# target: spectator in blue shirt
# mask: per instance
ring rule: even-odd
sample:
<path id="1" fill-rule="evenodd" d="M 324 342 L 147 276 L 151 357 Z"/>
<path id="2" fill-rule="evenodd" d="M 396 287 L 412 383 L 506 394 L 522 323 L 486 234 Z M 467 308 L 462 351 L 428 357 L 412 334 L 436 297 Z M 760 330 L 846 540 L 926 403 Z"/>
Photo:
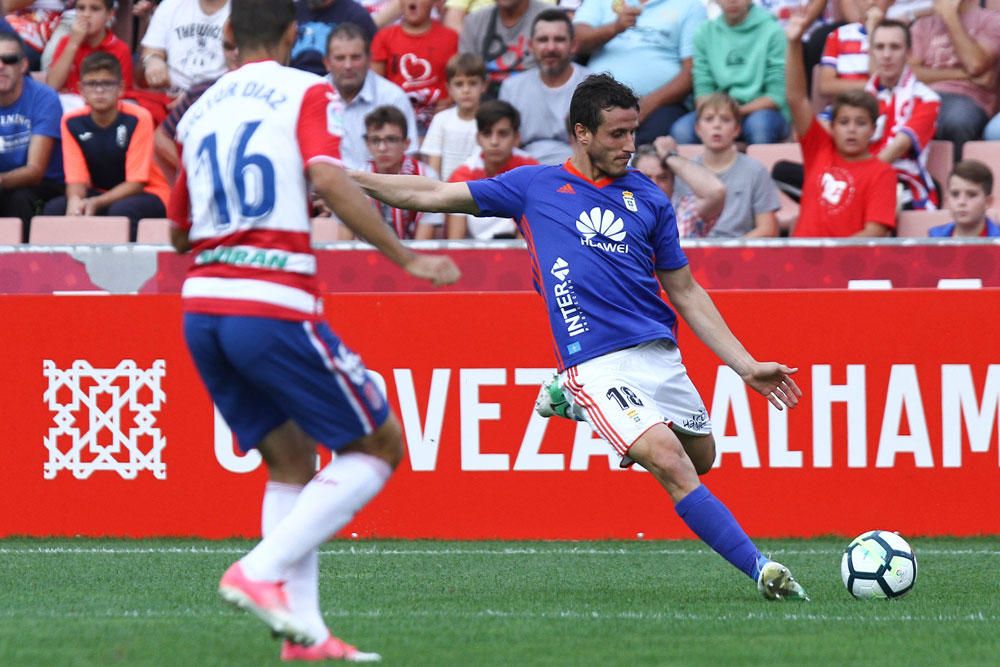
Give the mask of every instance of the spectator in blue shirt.
<path id="1" fill-rule="evenodd" d="M 30 220 L 40 203 L 62 194 L 64 188 L 60 146 L 60 122 L 62 110 L 56 91 L 26 75 L 29 67 L 23 44 L 16 34 L 0 31 L 0 216 L 21 218 L 23 225 L 22 233 L 24 241 L 28 239 Z"/>

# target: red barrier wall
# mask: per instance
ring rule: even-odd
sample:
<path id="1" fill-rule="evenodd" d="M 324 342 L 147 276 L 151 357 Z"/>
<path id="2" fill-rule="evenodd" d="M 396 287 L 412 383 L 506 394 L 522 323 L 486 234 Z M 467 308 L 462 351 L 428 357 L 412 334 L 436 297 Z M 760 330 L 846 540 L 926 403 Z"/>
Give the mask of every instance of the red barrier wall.
<path id="1" fill-rule="evenodd" d="M 755 355 L 797 365 L 805 400 L 792 414 L 772 412 L 761 396 L 747 396 L 742 384 L 683 328 L 681 338 L 686 363 L 713 416 L 720 450 L 719 466 L 704 479 L 755 536 L 851 535 L 879 526 L 915 535 L 1000 533 L 1000 453 L 997 440 L 1000 367 L 994 335 L 1000 328 L 1000 289 L 958 292 L 933 290 L 769 292 L 723 292 L 713 295 L 732 327 Z M 346 528 L 365 536 L 464 538 L 629 538 L 642 531 L 649 538 L 690 537 L 657 484 L 642 471 L 621 471 L 585 425 L 537 418 L 531 411 L 538 383 L 553 363 L 540 300 L 528 294 L 495 294 L 337 295 L 327 304 L 332 324 L 387 382 L 388 395 L 407 432 L 408 456 L 383 493 Z M 263 475 L 252 458 L 237 458 L 225 428 L 220 428 L 183 345 L 177 296 L 89 297 L 0 296 L 6 324 L 0 332 L 8 381 L 1 386 L 6 432 L 0 458 L 4 481 L 0 488 L 0 535 L 192 535 L 218 537 L 256 534 Z"/>
<path id="2" fill-rule="evenodd" d="M 954 242 L 950 240 L 877 240 L 866 243 L 841 240 L 784 240 L 736 241 L 718 245 L 684 245 L 695 277 L 706 289 L 846 289 L 853 280 L 883 280 L 895 287 L 937 287 L 941 279 L 975 279 L 985 287 L 1000 287 L 1000 242 Z M 179 294 L 191 256 L 179 256 L 169 250 L 155 251 L 148 247 L 78 248 L 71 251 L 30 248 L 24 251 L 0 252 L 0 294 L 48 294 L 59 291 L 107 290 L 116 293 Z M 405 274 L 374 250 L 353 249 L 317 250 L 318 276 L 325 292 L 436 292 L 442 290 Z M 443 291 L 456 292 L 485 291 L 528 291 L 532 289 L 527 251 L 522 247 L 480 248 L 448 247 L 438 251 L 450 254 L 464 273 L 461 281 Z"/>

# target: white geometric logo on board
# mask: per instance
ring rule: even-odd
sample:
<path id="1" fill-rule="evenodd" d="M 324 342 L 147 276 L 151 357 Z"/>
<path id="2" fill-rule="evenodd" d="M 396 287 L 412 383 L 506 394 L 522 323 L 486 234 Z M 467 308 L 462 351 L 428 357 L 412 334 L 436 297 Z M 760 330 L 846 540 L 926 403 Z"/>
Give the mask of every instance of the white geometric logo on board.
<path id="1" fill-rule="evenodd" d="M 54 479 L 60 471 L 69 471 L 76 479 L 86 479 L 96 472 L 106 471 L 115 472 L 124 479 L 135 479 L 141 471 L 148 471 L 157 479 L 166 479 L 166 465 L 160 458 L 167 442 L 156 423 L 158 414 L 166 399 L 160 382 L 165 375 L 165 360 L 155 360 L 151 368 L 141 368 L 132 360 L 122 360 L 115 368 L 94 368 L 86 360 L 75 360 L 69 369 L 61 369 L 52 360 L 44 360 L 43 368 L 48 384 L 43 399 L 53 413 L 53 423 L 43 440 L 50 457 L 44 466 L 44 479 Z"/>

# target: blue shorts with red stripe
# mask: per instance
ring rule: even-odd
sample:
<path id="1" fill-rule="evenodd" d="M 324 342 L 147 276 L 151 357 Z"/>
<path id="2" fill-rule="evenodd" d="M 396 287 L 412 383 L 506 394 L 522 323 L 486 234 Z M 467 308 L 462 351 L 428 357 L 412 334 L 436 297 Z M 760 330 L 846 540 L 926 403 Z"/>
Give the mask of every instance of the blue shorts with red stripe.
<path id="1" fill-rule="evenodd" d="M 336 450 L 372 432 L 388 418 L 389 410 L 385 396 L 372 380 L 359 356 L 344 345 L 325 322 L 300 322 L 248 316 L 225 316 L 185 313 L 184 332 L 187 344 L 200 374 L 215 404 L 236 436 L 240 448 L 245 451 L 255 448 L 268 433 L 288 420 L 292 420 L 321 445 Z"/>

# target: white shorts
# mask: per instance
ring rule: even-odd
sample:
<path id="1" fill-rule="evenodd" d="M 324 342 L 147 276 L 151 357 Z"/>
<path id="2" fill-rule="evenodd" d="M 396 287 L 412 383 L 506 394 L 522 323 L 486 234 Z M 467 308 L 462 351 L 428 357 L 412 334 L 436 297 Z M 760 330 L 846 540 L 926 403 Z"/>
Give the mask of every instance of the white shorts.
<path id="1" fill-rule="evenodd" d="M 664 422 L 676 431 L 697 436 L 711 434 L 711 423 L 703 402 L 689 378 L 676 345 L 669 340 L 658 340 L 610 353 L 569 368 L 560 375 L 559 382 L 569 401 L 583 410 L 589 424 L 624 458 L 634 442 L 650 428 Z"/>

